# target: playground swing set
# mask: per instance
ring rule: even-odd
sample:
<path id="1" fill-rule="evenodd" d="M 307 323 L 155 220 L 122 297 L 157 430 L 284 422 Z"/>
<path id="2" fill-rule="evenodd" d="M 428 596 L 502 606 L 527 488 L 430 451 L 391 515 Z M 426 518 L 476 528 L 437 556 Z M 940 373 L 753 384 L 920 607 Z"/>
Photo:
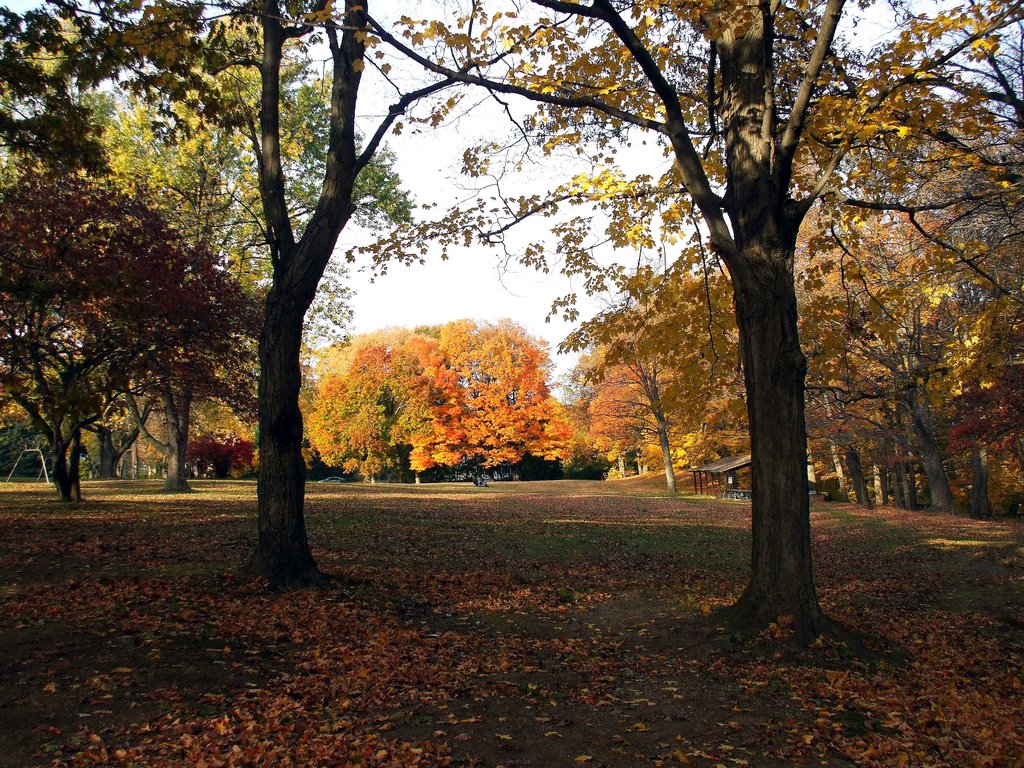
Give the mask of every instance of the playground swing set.
<path id="1" fill-rule="evenodd" d="M 45 457 L 41 448 L 37 447 L 26 447 L 20 453 L 18 458 L 12 467 L 5 481 L 9 483 L 23 458 L 27 455 L 31 457 L 37 455 L 41 466 L 39 474 L 36 479 L 37 483 L 41 478 L 49 485 L 49 474 Z"/>

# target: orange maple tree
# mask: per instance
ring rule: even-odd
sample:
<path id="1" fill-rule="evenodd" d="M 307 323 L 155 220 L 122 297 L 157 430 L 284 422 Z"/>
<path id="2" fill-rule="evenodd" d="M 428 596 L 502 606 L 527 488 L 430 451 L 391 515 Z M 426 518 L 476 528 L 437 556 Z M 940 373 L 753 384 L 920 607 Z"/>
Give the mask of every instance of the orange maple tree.
<path id="1" fill-rule="evenodd" d="M 527 454 L 549 460 L 564 457 L 572 433 L 558 403 L 552 398 L 547 382 L 550 366 L 547 350 L 543 343 L 531 337 L 519 326 L 507 320 L 492 325 L 463 320 L 447 324 L 441 330 L 437 346 L 425 356 L 425 371 L 429 379 L 430 419 L 425 430 L 413 436 L 412 468 L 418 471 L 441 465 L 469 464 L 487 469 L 520 462 Z"/>
<path id="2" fill-rule="evenodd" d="M 373 480 L 383 472 L 402 473 L 408 466 L 409 443 L 413 434 L 420 430 L 427 416 L 422 355 L 434 342 L 418 337 L 410 337 L 404 343 L 390 344 L 383 340 L 356 345 L 344 372 L 326 376 L 318 390 L 308 422 L 308 435 L 311 445 L 328 464 L 339 466 Z"/>

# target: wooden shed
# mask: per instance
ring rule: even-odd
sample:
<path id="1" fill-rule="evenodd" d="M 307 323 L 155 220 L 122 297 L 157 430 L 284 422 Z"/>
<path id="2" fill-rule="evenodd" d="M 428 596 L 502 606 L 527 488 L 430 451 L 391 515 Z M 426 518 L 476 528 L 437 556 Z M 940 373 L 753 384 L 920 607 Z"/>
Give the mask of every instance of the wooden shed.
<path id="1" fill-rule="evenodd" d="M 695 494 L 716 494 L 726 498 L 749 499 L 751 490 L 739 488 L 738 472 L 751 466 L 751 458 L 750 454 L 725 457 L 709 463 L 689 469 L 693 476 Z"/>

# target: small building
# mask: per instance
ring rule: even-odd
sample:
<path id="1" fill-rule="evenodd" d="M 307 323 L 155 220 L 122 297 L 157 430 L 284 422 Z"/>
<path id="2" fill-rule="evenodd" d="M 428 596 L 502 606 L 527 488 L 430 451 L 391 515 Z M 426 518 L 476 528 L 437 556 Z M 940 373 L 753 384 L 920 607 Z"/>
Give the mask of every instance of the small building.
<path id="1" fill-rule="evenodd" d="M 714 494 L 726 498 L 749 499 L 751 491 L 747 489 L 741 489 L 739 482 L 739 473 L 751 466 L 751 454 L 735 456 L 730 456 L 690 469 L 693 476 L 695 494 Z"/>
<path id="2" fill-rule="evenodd" d="M 717 495 L 724 498 L 751 499 L 751 489 L 740 488 L 740 472 L 751 467 L 751 454 L 735 456 L 725 457 L 701 466 L 689 469 L 693 475 L 695 493 L 700 494 Z M 808 494 L 816 495 L 816 480 L 813 464 L 808 460 Z"/>

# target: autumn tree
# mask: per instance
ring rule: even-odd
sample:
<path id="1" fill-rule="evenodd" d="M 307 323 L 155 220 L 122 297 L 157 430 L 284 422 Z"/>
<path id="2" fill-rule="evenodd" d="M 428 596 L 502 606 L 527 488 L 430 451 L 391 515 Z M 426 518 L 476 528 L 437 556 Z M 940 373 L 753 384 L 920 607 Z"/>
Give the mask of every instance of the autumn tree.
<path id="1" fill-rule="evenodd" d="M 198 467 L 201 472 L 211 471 L 216 479 L 224 479 L 233 473 L 241 474 L 251 469 L 255 456 L 253 442 L 234 435 L 205 434 L 192 439 L 188 446 L 187 460 Z"/>
<path id="2" fill-rule="evenodd" d="M 134 85 L 194 106 L 204 117 L 234 128 L 250 141 L 255 158 L 262 227 L 271 268 L 259 344 L 259 418 L 258 541 L 248 569 L 278 587 L 324 584 L 326 578 L 317 567 L 308 544 L 303 511 L 306 466 L 302 454 L 303 421 L 299 405 L 303 324 L 340 233 L 372 201 L 360 197 L 358 179 L 365 172 L 372 172 L 373 160 L 395 121 L 418 99 L 443 89 L 450 81 L 443 77 L 409 92 L 398 91 L 386 113 L 360 144 L 356 129 L 359 96 L 368 47 L 376 42 L 368 25 L 366 3 L 333 4 L 319 0 L 289 4 L 268 0 L 256 4 L 155 2 L 142 4 L 104 0 L 99 14 L 84 4 L 60 3 L 55 7 L 79 31 L 85 52 L 95 56 Z M 310 209 L 296 207 L 284 142 L 286 75 L 292 61 L 305 60 L 309 66 L 321 52 L 327 56 L 322 90 L 325 121 L 323 162 L 315 165 L 313 174 L 294 181 L 308 184 L 313 200 Z M 237 110 L 240 80 L 252 72 L 258 84 L 246 109 Z"/>
<path id="3" fill-rule="evenodd" d="M 550 392 L 547 383 L 550 364 L 545 346 L 507 319 L 491 326 L 463 319 L 443 326 L 436 347 L 424 349 L 424 373 L 427 378 L 428 421 L 424 429 L 413 435 L 412 468 L 417 471 L 439 466 L 467 465 L 476 470 L 516 464 L 529 455 L 549 460 L 563 457 L 570 433 L 569 428 Z"/>
<path id="4" fill-rule="evenodd" d="M 117 477 L 117 469 L 123 457 L 135 443 L 140 433 L 138 423 L 129 410 L 122 395 L 113 399 L 103 415 L 95 422 L 84 428 L 95 436 L 96 470 L 99 479 L 113 479 Z M 147 407 L 140 415 L 143 421 L 149 418 L 150 412 Z"/>
<path id="5" fill-rule="evenodd" d="M 48 436 L 54 467 L 54 481 L 63 500 L 79 497 L 78 466 L 82 429 L 100 421 L 114 397 L 129 390 L 157 355 L 175 356 L 181 342 L 175 331 L 187 326 L 197 287 L 202 287 L 212 268 L 207 254 L 186 251 L 176 233 L 144 202 L 78 176 L 55 177 L 28 171 L 3 188 L 0 223 L 0 376 L 7 394 L 29 415 L 34 426 Z"/>
<path id="6" fill-rule="evenodd" d="M 96 123 L 89 104 L 78 93 L 79 81 L 90 84 L 97 75 L 73 57 L 62 55 L 67 48 L 67 31 L 58 19 L 39 9 L 31 9 L 21 15 L 5 7 L 0 9 L 0 167 L 31 159 L 59 167 L 100 167 L 103 161 Z"/>
<path id="7" fill-rule="evenodd" d="M 737 393 L 726 391 L 735 378 L 735 368 L 728 359 L 735 359 L 735 332 L 722 299 L 727 298 L 724 276 L 683 273 L 654 274 L 649 267 L 619 279 L 619 302 L 585 323 L 562 344 L 567 349 L 593 348 L 582 375 L 595 382 L 596 394 L 590 405 L 597 438 L 612 445 L 654 440 L 670 494 L 676 492 L 674 439 L 695 431 L 705 432 L 717 409 L 714 403 Z M 695 458 L 689 450 L 687 458 Z"/>
<path id="8" fill-rule="evenodd" d="M 324 377 L 319 384 L 308 419 L 310 444 L 326 463 L 360 473 L 365 478 L 373 480 L 383 473 L 391 472 L 399 476 L 409 469 L 409 457 L 413 436 L 424 427 L 427 418 L 426 383 L 423 364 L 426 347 L 433 347 L 432 342 L 405 332 L 394 344 L 374 343 L 373 337 L 353 339 L 353 352 L 344 369 Z"/>
<path id="9" fill-rule="evenodd" d="M 257 300 L 226 269 L 207 258 L 195 263 L 186 278 L 189 291 L 181 322 L 168 332 L 176 342 L 174 347 L 163 346 L 147 358 L 145 374 L 137 379 L 125 397 L 142 438 L 162 453 L 166 469 L 165 490 L 174 492 L 187 491 L 187 455 L 193 404 L 200 399 L 215 399 L 242 412 L 254 410 L 255 370 L 255 350 L 252 342 L 260 326 Z M 158 414 L 163 425 L 162 434 L 154 434 L 145 415 L 145 410 Z M 144 405 L 139 405 L 138 394 L 143 396 Z"/>

